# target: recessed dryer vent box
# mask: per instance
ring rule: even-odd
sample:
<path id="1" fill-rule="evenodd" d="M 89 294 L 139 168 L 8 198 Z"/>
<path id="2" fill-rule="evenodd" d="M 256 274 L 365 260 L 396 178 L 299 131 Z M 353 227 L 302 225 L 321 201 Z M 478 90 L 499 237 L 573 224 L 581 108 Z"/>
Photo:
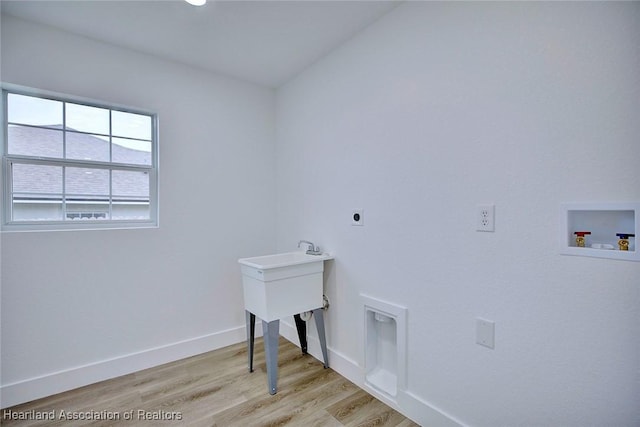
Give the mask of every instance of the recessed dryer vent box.
<path id="1" fill-rule="evenodd" d="M 561 206 L 561 220 L 562 228 L 560 242 L 562 254 L 634 261 L 640 261 L 640 251 L 635 237 L 628 237 L 628 250 L 620 250 L 618 234 L 637 234 L 640 229 L 640 202 L 628 202 L 626 203 L 566 203 Z M 579 247 L 576 241 L 576 233 L 584 233 L 584 247 Z"/>

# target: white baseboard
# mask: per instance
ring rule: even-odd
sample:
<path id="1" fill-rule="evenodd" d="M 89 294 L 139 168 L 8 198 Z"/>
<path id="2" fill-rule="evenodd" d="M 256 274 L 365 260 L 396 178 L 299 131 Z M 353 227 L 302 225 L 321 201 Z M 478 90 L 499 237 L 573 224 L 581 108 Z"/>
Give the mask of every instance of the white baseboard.
<path id="1" fill-rule="evenodd" d="M 5 408 L 87 385 L 128 374 L 181 359 L 217 349 L 246 340 L 245 325 L 238 327 L 129 354 L 33 378 L 0 386 L 0 408 Z M 261 335 L 261 327 L 256 327 L 256 335 Z"/>
<path id="2" fill-rule="evenodd" d="M 440 410 L 427 402 L 418 396 L 409 391 L 399 391 L 398 396 L 398 403 L 400 407 L 399 411 L 422 426 L 455 427 L 465 427 L 466 425 L 452 416 Z"/>
<path id="3" fill-rule="evenodd" d="M 214 350 L 246 340 L 246 330 L 244 326 L 238 327 L 118 357 L 1 386 L 0 391 L 0 408 L 5 408 L 91 384 Z M 442 427 L 460 427 L 464 425 L 409 391 L 399 391 L 395 401 L 366 385 L 364 371 L 357 362 L 328 347 L 330 367 L 335 371 L 420 425 Z M 280 334 L 299 347 L 297 331 L 294 325 L 281 321 Z M 316 337 L 308 336 L 308 353 L 322 362 L 322 355 L 319 341 Z M 256 337 L 261 336 L 261 323 L 256 321 Z"/>
<path id="4" fill-rule="evenodd" d="M 331 368 L 358 386 L 415 422 L 422 426 L 447 427 L 464 427 L 464 424 L 430 404 L 411 392 L 399 390 L 397 397 L 394 401 L 366 384 L 364 369 L 355 361 L 327 346 L 329 362 Z M 280 334 L 299 347 L 297 331 L 294 325 L 281 321 Z M 322 362 L 322 354 L 318 338 L 311 336 L 307 336 L 308 353 L 318 360 Z"/>
<path id="5" fill-rule="evenodd" d="M 331 348 L 327 346 L 330 367 L 344 377 L 355 384 L 360 386 L 364 374 L 358 363 Z M 280 325 L 280 334 L 295 345 L 299 347 L 299 340 L 295 326 L 281 320 Z M 323 361 L 321 348 L 318 338 L 307 335 L 307 349 L 308 353 L 321 362 Z"/>

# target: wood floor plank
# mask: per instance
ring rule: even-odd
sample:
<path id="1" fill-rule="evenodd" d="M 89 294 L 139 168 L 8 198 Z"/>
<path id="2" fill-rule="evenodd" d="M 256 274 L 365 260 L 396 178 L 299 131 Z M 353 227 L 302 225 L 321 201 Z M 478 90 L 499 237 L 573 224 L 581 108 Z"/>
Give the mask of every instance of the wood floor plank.
<path id="1" fill-rule="evenodd" d="M 343 425 L 338 421 L 330 414 L 325 410 L 318 410 L 313 412 L 312 412 L 305 417 L 299 420 L 301 426 L 310 427 L 342 427 Z"/>
<path id="2" fill-rule="evenodd" d="M 209 427 L 284 426 L 325 427 L 358 426 L 387 426 L 412 427 L 417 425 L 350 382 L 309 355 L 302 354 L 299 348 L 281 337 L 278 358 L 278 392 L 274 395 L 268 394 L 266 368 L 262 339 L 256 339 L 254 359 L 254 373 L 248 371 L 246 342 L 66 392 L 3 410 L 0 424 L 7 427 L 74 426 L 116 427 L 177 426 Z M 53 411 L 54 420 L 38 420 L 32 418 Z M 33 419 L 11 419 L 10 414 L 27 416 Z M 82 417 L 86 419 L 61 419 L 61 414 L 70 417 Z"/>
<path id="3" fill-rule="evenodd" d="M 402 422 L 406 421 L 406 418 L 379 400 L 360 389 L 347 398 L 327 408 L 327 412 L 331 414 L 340 422 L 345 426 L 349 427 L 354 426 L 362 427 L 377 426 L 397 426 Z"/>

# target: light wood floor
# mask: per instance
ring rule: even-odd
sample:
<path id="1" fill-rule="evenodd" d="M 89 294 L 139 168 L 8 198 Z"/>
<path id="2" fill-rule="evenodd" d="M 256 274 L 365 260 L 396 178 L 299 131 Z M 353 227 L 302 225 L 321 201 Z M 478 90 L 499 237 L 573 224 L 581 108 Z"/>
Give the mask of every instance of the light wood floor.
<path id="1" fill-rule="evenodd" d="M 279 355 L 278 393 L 272 396 L 267 393 L 266 370 L 262 340 L 256 339 L 253 373 L 248 373 L 246 343 L 241 343 L 200 355 L 63 393 L 3 410 L 0 424 L 8 426 L 218 426 L 302 426 L 306 427 L 361 426 L 418 426 L 411 421 L 356 386 L 309 355 L 303 355 L 298 347 L 281 337 Z M 63 415 L 69 418 L 90 415 L 120 419 L 95 421 L 62 419 Z M 52 420 L 10 420 L 12 414 L 32 417 L 54 415 Z M 124 420 L 131 414 L 132 420 Z"/>

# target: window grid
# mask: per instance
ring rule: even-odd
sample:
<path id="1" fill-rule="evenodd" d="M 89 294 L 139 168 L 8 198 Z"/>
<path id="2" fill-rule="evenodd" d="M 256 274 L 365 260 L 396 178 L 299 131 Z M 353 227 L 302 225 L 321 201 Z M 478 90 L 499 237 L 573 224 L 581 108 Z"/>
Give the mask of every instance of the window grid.
<path id="1" fill-rule="evenodd" d="M 35 95 L 26 91 L 3 90 L 4 122 L 4 157 L 3 166 L 5 177 L 5 186 L 3 190 L 3 198 L 6 209 L 2 212 L 4 229 L 53 229 L 76 228 L 75 212 L 68 209 L 68 202 L 77 203 L 82 194 L 69 195 L 67 185 L 68 167 L 104 170 L 108 172 L 108 194 L 104 195 L 108 204 L 107 219 L 100 215 L 93 215 L 91 219 L 84 220 L 83 223 L 92 223 L 97 226 L 88 228 L 101 228 L 109 224 L 118 227 L 125 226 L 157 226 L 157 128 L 155 115 L 149 113 L 78 101 L 64 97 Z M 62 158 L 9 153 L 9 126 L 19 126 L 25 128 L 52 129 L 51 125 L 38 125 L 9 121 L 9 94 L 21 95 L 34 98 L 48 99 L 62 103 Z M 25 198 L 25 193 L 14 192 L 13 169 L 15 164 L 56 166 L 62 169 L 62 194 L 47 194 L 41 199 L 60 200 L 60 219 L 28 220 L 15 218 L 15 204 L 24 202 L 16 199 L 16 194 Z M 114 162 L 113 114 L 114 110 L 150 118 L 150 139 L 133 138 L 126 135 L 117 135 L 121 139 L 148 143 L 150 148 L 149 157 L 149 164 L 141 164 Z M 148 180 L 144 197 L 133 197 L 129 205 L 147 206 L 145 218 L 134 218 L 114 219 L 114 171 L 144 172 Z M 67 103 L 99 108 L 108 110 L 108 135 L 74 130 L 68 127 Z M 68 135 L 73 133 L 93 137 L 102 136 L 108 144 L 108 161 L 92 160 L 81 160 L 68 157 Z M 85 197 L 88 204 L 94 203 L 102 196 L 93 194 Z M 36 198 L 38 193 L 27 193 L 30 198 Z"/>

